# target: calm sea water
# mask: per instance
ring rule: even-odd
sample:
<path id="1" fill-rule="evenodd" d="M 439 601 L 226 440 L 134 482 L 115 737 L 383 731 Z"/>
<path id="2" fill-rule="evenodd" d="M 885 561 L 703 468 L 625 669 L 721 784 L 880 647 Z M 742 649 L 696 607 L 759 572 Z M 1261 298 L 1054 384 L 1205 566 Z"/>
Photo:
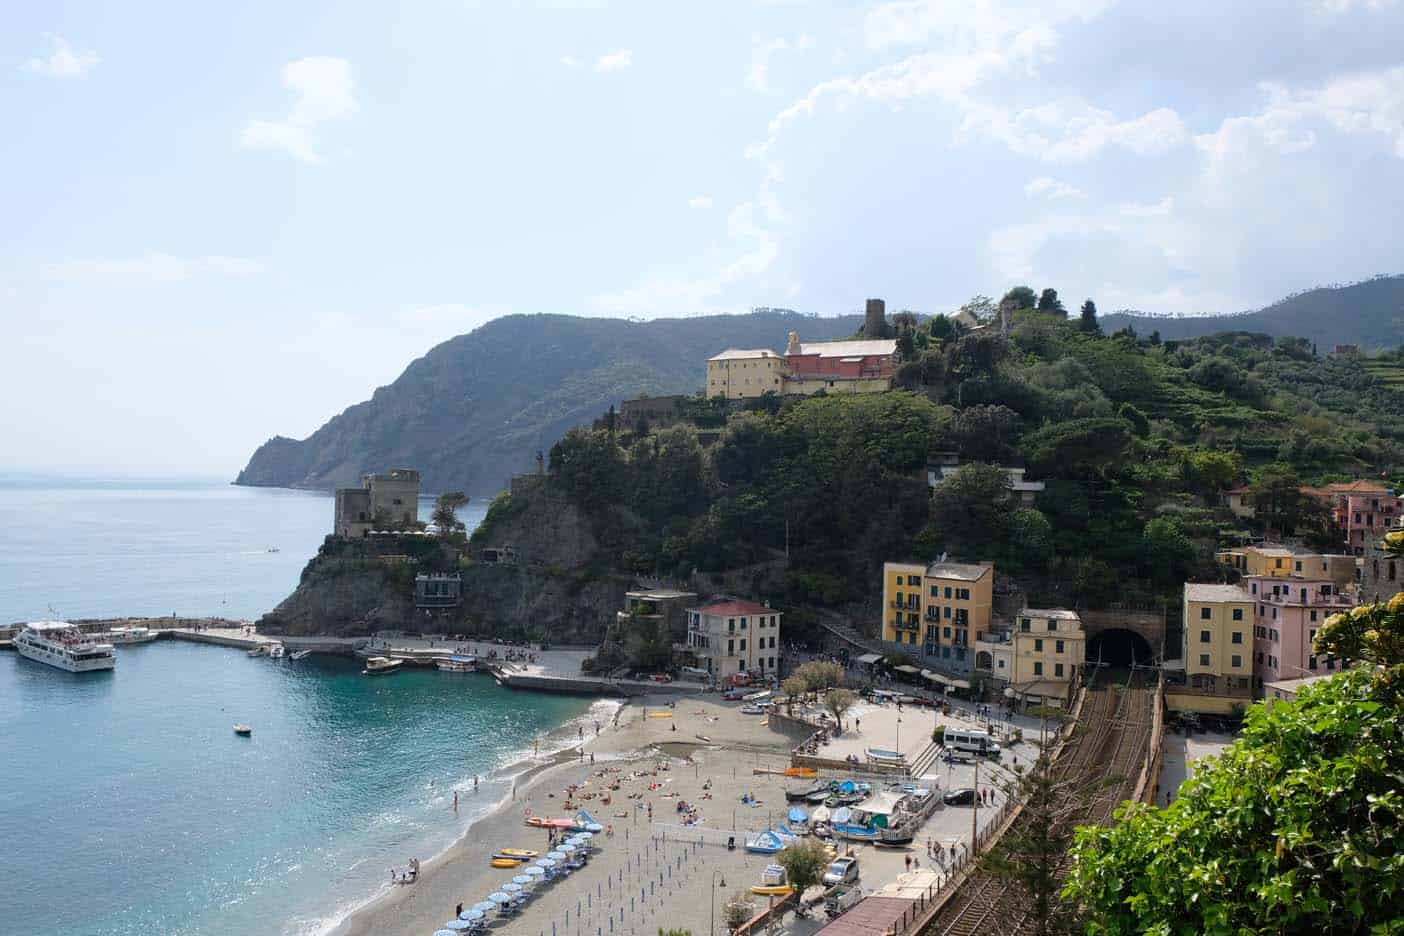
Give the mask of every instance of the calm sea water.
<path id="1" fill-rule="evenodd" d="M 543 733 L 574 738 L 570 720 L 588 717 L 584 700 L 508 693 L 486 677 L 416 670 L 370 679 L 350 660 L 272 661 L 221 648 L 164 641 L 120 650 L 117 672 L 74 676 L 4 653 L 0 661 L 0 932 L 35 934 L 313 934 L 386 885 L 390 867 L 442 850 L 507 791 L 507 772 Z M 38 485 L 0 484 L 0 621 L 34 617 L 52 603 L 65 617 L 169 610 L 253 617 L 283 597 L 331 520 L 328 497 L 207 485 Z M 239 739 L 230 730 L 236 720 L 255 726 L 252 739 Z M 475 796 L 470 789 L 474 774 L 489 777 Z M 453 787 L 463 790 L 457 816 L 452 809 Z"/>

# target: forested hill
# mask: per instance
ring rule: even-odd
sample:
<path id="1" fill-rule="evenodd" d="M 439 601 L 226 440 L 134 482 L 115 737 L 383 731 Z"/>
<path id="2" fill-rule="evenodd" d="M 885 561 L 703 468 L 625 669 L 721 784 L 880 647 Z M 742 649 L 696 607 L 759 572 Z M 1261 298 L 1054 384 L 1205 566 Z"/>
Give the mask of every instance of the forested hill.
<path id="1" fill-rule="evenodd" d="M 587 423 L 621 400 L 647 394 L 694 392 L 703 388 L 706 359 L 728 347 L 768 347 L 780 352 L 791 329 L 807 340 L 847 337 L 862 325 L 862 316 L 814 318 L 780 310 L 740 315 L 655 320 L 641 323 L 556 315 L 509 315 L 438 345 L 412 364 L 391 384 L 376 390 L 370 400 L 350 407 L 302 441 L 276 436 L 257 449 L 236 484 L 327 489 L 355 483 L 363 472 L 398 466 L 419 468 L 426 492 L 458 489 L 487 494 L 501 489 L 509 475 L 532 468 L 536 451 L 549 448 L 570 426 Z"/>
<path id="2" fill-rule="evenodd" d="M 1176 317 L 1117 312 L 1102 318 L 1102 326 L 1108 333 L 1130 325 L 1142 336 L 1157 331 L 1166 340 L 1204 336 L 1229 331 L 1262 333 L 1277 337 L 1293 336 L 1303 338 L 1316 345 L 1322 355 L 1338 344 L 1356 344 L 1364 350 L 1394 349 L 1404 343 L 1404 275 L 1379 277 L 1347 286 L 1317 288 L 1288 297 L 1257 311 L 1232 315 Z"/>

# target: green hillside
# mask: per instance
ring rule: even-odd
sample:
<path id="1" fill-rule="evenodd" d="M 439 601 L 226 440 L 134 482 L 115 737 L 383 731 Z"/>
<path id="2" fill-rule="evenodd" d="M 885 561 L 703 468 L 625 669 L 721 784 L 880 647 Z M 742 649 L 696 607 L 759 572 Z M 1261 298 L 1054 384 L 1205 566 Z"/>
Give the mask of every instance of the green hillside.
<path id="1" fill-rule="evenodd" d="M 363 472 L 405 465 L 421 470 L 425 491 L 461 489 L 477 493 L 497 492 L 512 473 L 531 469 L 536 451 L 548 448 L 571 426 L 587 423 L 621 400 L 647 394 L 692 392 L 702 389 L 706 359 L 729 346 L 783 349 L 788 331 L 796 330 L 808 340 L 848 336 L 861 322 L 861 315 L 823 319 L 776 310 L 748 314 L 634 322 L 555 315 L 507 316 L 438 345 L 412 364 L 391 385 L 377 389 L 368 401 L 352 406 L 302 441 L 275 436 L 257 450 L 235 482 L 246 485 L 327 488 L 356 483 Z"/>
<path id="2" fill-rule="evenodd" d="M 1306 339 L 1324 354 L 1337 344 L 1354 344 L 1367 351 L 1398 348 L 1404 341 L 1404 275 L 1378 277 L 1348 286 L 1315 288 L 1283 299 L 1260 310 L 1232 315 L 1175 317 L 1122 312 L 1104 316 L 1101 324 L 1109 332 L 1129 326 L 1145 336 L 1157 330 L 1163 339 L 1198 337 L 1226 331 L 1255 332 L 1277 337 L 1292 336 Z"/>

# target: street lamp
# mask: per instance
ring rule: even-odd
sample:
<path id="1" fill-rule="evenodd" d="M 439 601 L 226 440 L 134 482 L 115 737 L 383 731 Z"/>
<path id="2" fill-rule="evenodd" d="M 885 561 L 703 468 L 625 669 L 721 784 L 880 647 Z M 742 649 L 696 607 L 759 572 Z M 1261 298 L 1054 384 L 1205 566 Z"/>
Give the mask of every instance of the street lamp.
<path id="1" fill-rule="evenodd" d="M 724 872 L 720 869 L 715 869 L 712 873 L 712 884 L 713 890 L 727 887 L 724 876 Z M 716 895 L 713 893 L 710 900 L 711 920 L 709 926 L 709 932 L 711 936 L 715 936 L 715 917 Z M 718 875 L 722 875 L 718 883 Z"/>

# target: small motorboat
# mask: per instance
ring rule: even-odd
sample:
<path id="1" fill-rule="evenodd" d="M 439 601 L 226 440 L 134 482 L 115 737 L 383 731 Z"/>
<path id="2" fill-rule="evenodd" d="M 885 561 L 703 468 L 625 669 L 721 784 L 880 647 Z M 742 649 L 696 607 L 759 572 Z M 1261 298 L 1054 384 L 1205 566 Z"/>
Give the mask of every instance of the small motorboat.
<path id="1" fill-rule="evenodd" d="M 313 651 L 310 649 L 303 649 L 292 652 L 290 655 L 291 660 L 295 661 L 299 661 L 309 656 Z"/>
<path id="2" fill-rule="evenodd" d="M 770 864 L 764 869 L 760 883 L 749 888 L 751 893 L 762 895 L 782 896 L 787 895 L 793 890 L 787 879 L 787 874 L 784 866 L 777 864 Z"/>
<path id="3" fill-rule="evenodd" d="M 250 737 L 253 729 L 249 726 L 242 724 L 234 724 L 233 729 L 235 734 L 241 737 Z"/>
<path id="4" fill-rule="evenodd" d="M 376 656 L 366 659 L 366 667 L 362 670 L 363 675 L 381 675 L 395 672 L 403 666 L 403 660 Z"/>
<path id="5" fill-rule="evenodd" d="M 258 657 L 264 655 L 267 651 L 267 647 L 261 644 L 253 648 L 252 648 L 247 651 L 247 656 L 252 657 Z"/>
<path id="6" fill-rule="evenodd" d="M 286 655 L 286 648 L 281 642 L 275 642 L 270 645 L 268 649 L 268 656 L 273 659 L 283 659 Z"/>

